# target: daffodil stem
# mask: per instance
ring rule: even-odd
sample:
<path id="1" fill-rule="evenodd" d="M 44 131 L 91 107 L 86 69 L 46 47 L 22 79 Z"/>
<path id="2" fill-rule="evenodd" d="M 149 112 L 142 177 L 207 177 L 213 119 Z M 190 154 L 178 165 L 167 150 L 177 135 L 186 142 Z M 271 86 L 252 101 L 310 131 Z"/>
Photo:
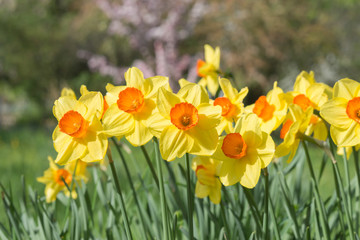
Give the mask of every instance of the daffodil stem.
<path id="1" fill-rule="evenodd" d="M 263 170 L 265 181 L 265 195 L 264 210 L 263 225 L 264 239 L 269 239 L 269 238 L 268 229 L 269 231 L 268 224 L 268 218 L 269 214 L 268 210 L 269 200 L 269 178 L 267 168 L 264 168 Z"/>
<path id="2" fill-rule="evenodd" d="M 158 188 L 159 188 L 159 182 L 156 172 L 149 156 L 145 147 L 143 146 L 140 147 L 142 151 L 146 161 L 149 167 L 152 174 L 154 180 Z"/>
<path id="3" fill-rule="evenodd" d="M 359 158 L 358 151 L 354 148 L 356 147 L 352 147 L 353 151 L 355 167 L 356 171 L 357 181 L 357 186 L 358 184 L 356 191 L 356 199 L 359 199 L 360 189 L 360 173 L 359 162 Z M 359 201 L 356 201 L 356 206 L 357 210 L 356 215 L 356 229 L 359 229 Z"/>
<path id="4" fill-rule="evenodd" d="M 348 203 L 349 211 L 352 212 L 351 194 L 350 176 L 349 172 L 348 159 L 347 161 L 348 156 L 347 155 L 346 150 L 347 149 L 343 148 L 343 158 L 345 174 L 346 186 L 347 186 L 346 191 L 347 196 L 348 194 Z"/>
<path id="5" fill-rule="evenodd" d="M 194 239 L 193 232 L 193 204 L 194 196 L 191 188 L 191 184 L 190 173 L 191 175 L 190 168 L 190 158 L 188 153 L 186 153 L 186 167 L 187 171 L 186 175 L 187 183 L 187 189 L 188 207 L 188 218 L 189 234 L 189 238 L 190 240 Z"/>
<path id="6" fill-rule="evenodd" d="M 119 145 L 114 138 L 111 138 L 111 139 L 114 144 L 116 149 L 119 154 L 121 160 L 124 166 L 126 174 L 127 174 L 128 181 L 132 190 L 133 196 L 140 216 L 140 220 L 143 230 L 145 236 L 147 236 L 148 229 L 146 227 L 144 221 L 144 217 L 145 217 L 142 212 L 139 201 L 137 197 L 136 191 L 133 184 L 130 172 L 127 165 L 126 161 L 122 152 Z"/>
<path id="7" fill-rule="evenodd" d="M 330 229 L 329 231 L 328 221 L 325 209 L 319 193 L 318 185 L 311 161 L 310 156 L 307 145 L 304 141 L 301 141 L 303 147 L 305 151 L 306 159 L 309 167 L 310 173 L 312 179 L 315 197 L 315 201 L 317 205 L 320 214 L 320 221 L 325 239 L 330 239 Z"/>
<path id="8" fill-rule="evenodd" d="M 246 198 L 253 216 L 257 227 L 257 233 L 261 235 L 262 229 L 260 214 L 255 202 L 251 193 L 250 190 L 244 187 L 242 187 Z"/>
<path id="9" fill-rule="evenodd" d="M 117 174 L 111 152 L 110 148 L 108 148 L 107 154 L 109 162 L 109 163 L 113 177 L 115 186 L 120 198 L 120 207 L 123 215 L 125 228 L 126 235 L 128 239 L 132 239 L 132 236 L 129 223 L 127 214 L 124 201 L 123 198 L 122 193 L 119 182 Z"/>
<path id="10" fill-rule="evenodd" d="M 163 237 L 164 240 L 169 239 L 168 218 L 166 203 L 166 199 L 164 187 L 163 176 L 162 171 L 162 167 L 161 165 L 163 160 L 160 155 L 159 150 L 159 146 L 158 141 L 155 137 L 154 140 L 154 149 L 156 156 L 157 168 L 159 179 L 160 200 L 161 203 L 162 215 Z"/>

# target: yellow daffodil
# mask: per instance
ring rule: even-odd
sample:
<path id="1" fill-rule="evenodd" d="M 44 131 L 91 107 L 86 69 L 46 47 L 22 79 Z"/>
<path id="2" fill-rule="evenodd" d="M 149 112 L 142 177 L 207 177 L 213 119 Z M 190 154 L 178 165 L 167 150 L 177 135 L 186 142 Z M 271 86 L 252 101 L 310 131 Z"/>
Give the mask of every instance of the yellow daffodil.
<path id="1" fill-rule="evenodd" d="M 215 96 L 216 93 L 219 87 L 218 78 L 218 73 L 220 65 L 220 48 L 216 46 L 215 51 L 211 46 L 207 44 L 204 46 L 205 54 L 205 61 L 201 60 L 198 60 L 197 65 L 197 70 L 198 76 L 202 77 L 201 78 L 199 82 L 199 84 L 203 86 L 207 86 L 208 89 L 211 94 L 211 95 Z"/>
<path id="2" fill-rule="evenodd" d="M 198 156 L 193 159 L 192 164 L 192 168 L 195 172 L 197 177 L 197 181 L 195 189 L 195 193 L 196 197 L 200 198 L 204 198 L 209 196 L 210 200 L 215 204 L 219 204 L 221 199 L 221 183 L 218 177 L 220 169 L 221 164 L 222 163 L 209 157 Z"/>
<path id="3" fill-rule="evenodd" d="M 234 88 L 232 87 L 231 83 L 228 79 L 222 78 L 219 81 L 222 90 L 224 94 L 224 96 L 216 98 L 213 102 L 213 106 L 221 106 L 222 110 L 221 119 L 220 123 L 217 127 L 218 134 L 221 134 L 224 130 L 228 133 L 233 131 L 233 123 L 236 122 L 244 111 L 244 107 L 243 100 L 246 96 L 248 92 L 248 87 L 244 88 L 239 92 Z"/>
<path id="4" fill-rule="evenodd" d="M 277 82 L 275 82 L 272 90 L 268 92 L 266 96 L 259 97 L 255 104 L 246 107 L 245 111 L 255 113 L 259 117 L 260 121 L 261 129 L 266 132 L 269 133 L 278 128 L 285 119 L 287 113 L 287 109 L 288 105 L 284 97 L 285 96 L 281 88 L 277 87 Z"/>
<path id="5" fill-rule="evenodd" d="M 75 100 L 76 98 L 76 96 L 74 91 L 70 88 L 63 88 L 61 92 L 61 96 L 69 96 L 74 98 Z"/>
<path id="6" fill-rule="evenodd" d="M 177 95 L 163 87 L 159 89 L 157 100 L 157 104 L 158 111 L 149 119 L 148 124 L 153 134 L 160 139 L 160 151 L 164 160 L 173 161 L 176 157 L 180 158 L 186 153 L 209 156 L 214 152 L 216 147 L 218 136 L 217 132 L 215 128 L 220 122 L 221 111 L 221 107 L 209 104 L 209 98 L 207 92 L 201 85 L 190 83 L 181 88 Z"/>
<path id="7" fill-rule="evenodd" d="M 138 146 L 146 144 L 153 136 L 149 130 L 146 124 L 147 119 L 151 116 L 156 108 L 156 95 L 160 87 L 164 86 L 168 86 L 168 77 L 157 76 L 144 79 L 143 74 L 139 69 L 132 67 L 125 74 L 126 86 L 115 86 L 108 84 L 106 88 L 108 91 L 105 98 L 109 106 L 103 118 L 104 133 L 110 136 L 120 137 L 125 136 L 128 141 L 134 146 Z"/>
<path id="8" fill-rule="evenodd" d="M 360 83 L 350 79 L 341 79 L 334 85 L 333 94 L 333 98 L 327 102 L 321 107 L 320 114 L 327 122 L 331 124 L 330 130 L 331 136 L 334 142 L 340 147 L 345 147 L 354 146 L 360 144 Z"/>
<path id="9" fill-rule="evenodd" d="M 81 184 L 81 181 L 87 182 L 88 180 L 86 169 L 86 163 L 79 160 L 71 163 L 67 165 L 63 168 L 60 168 L 55 164 L 53 159 L 49 156 L 49 165 L 50 165 L 49 169 L 45 170 L 43 176 L 37 178 L 37 181 L 46 184 L 45 190 L 46 202 L 52 202 L 56 200 L 56 197 L 59 192 L 63 191 L 66 196 L 70 197 L 70 191 L 68 190 L 68 186 L 70 188 L 73 181 L 74 180 Z M 71 192 L 71 198 L 76 198 L 77 194 L 75 190 L 75 185 Z"/>
<path id="10" fill-rule="evenodd" d="M 294 86 L 294 91 L 288 93 L 288 101 L 301 107 L 304 112 L 307 108 L 311 107 L 315 110 L 319 111 L 321 106 L 332 96 L 332 88 L 323 83 L 316 83 L 313 72 L 307 73 L 306 71 L 302 71 L 297 77 Z M 322 119 L 317 116 L 318 115 L 313 114 L 307 130 L 306 130 L 305 134 L 310 135 L 313 133 L 314 138 L 321 140 L 326 140 L 327 136 L 326 126 Z"/>
<path id="11" fill-rule="evenodd" d="M 293 104 L 289 104 L 289 112 L 286 117 L 281 130 L 280 134 L 280 138 L 285 140 L 276 148 L 275 157 L 281 157 L 286 155 L 290 153 L 288 159 L 289 163 L 294 157 L 300 142 L 300 134 L 304 134 L 310 122 L 312 115 L 313 110 L 312 107 L 307 108 L 305 113 L 299 105 Z"/>
<path id="12" fill-rule="evenodd" d="M 235 126 L 234 133 L 230 133 L 225 136 L 220 137 L 216 150 L 212 157 L 213 158 L 222 161 L 220 173 L 220 181 L 226 186 L 232 185 L 238 182 L 242 185 L 248 188 L 254 188 L 259 179 L 261 169 L 267 167 L 273 158 L 275 150 L 275 145 L 273 140 L 267 132 L 261 131 L 259 119 L 255 114 L 249 113 L 239 119 Z"/>
<path id="13" fill-rule="evenodd" d="M 103 128 L 99 119 L 101 117 L 103 110 L 103 98 L 101 92 L 90 92 L 83 95 L 77 100 L 70 96 L 61 97 L 54 102 L 53 113 L 59 122 L 53 133 L 53 140 L 55 149 L 58 153 L 55 162 L 61 165 L 80 159 L 83 161 L 88 162 L 100 161 L 104 158 L 108 145 L 107 137 L 100 133 L 103 129 Z"/>

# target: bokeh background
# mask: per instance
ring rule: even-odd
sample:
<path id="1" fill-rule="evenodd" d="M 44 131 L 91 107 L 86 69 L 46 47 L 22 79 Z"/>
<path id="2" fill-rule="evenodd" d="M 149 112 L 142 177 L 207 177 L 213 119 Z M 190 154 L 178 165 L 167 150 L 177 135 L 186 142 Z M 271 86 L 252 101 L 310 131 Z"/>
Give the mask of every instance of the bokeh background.
<path id="1" fill-rule="evenodd" d="M 177 80 L 183 77 L 196 82 L 196 60 L 203 57 L 203 44 L 221 47 L 221 66 L 223 70 L 232 72 L 237 88 L 248 86 L 250 91 L 245 104 L 253 102 L 272 87 L 274 81 L 278 81 L 280 86 L 286 90 L 291 89 L 297 75 L 301 70 L 314 71 L 317 80 L 331 85 L 341 78 L 348 77 L 356 80 L 360 79 L 360 0 L 307 0 L 299 1 L 277 0 L 180 0 L 125 0 L 121 1 L 99 0 L 0 0 L 0 182 L 5 185 L 17 185 L 21 174 L 25 175 L 28 182 L 36 187 L 35 180 L 48 167 L 47 155 L 56 156 L 52 146 L 51 133 L 57 123 L 52 114 L 53 101 L 58 98 L 63 87 L 72 87 L 78 95 L 80 86 L 84 83 L 91 90 L 104 91 L 107 83 L 122 84 L 123 74 L 130 66 L 138 66 L 147 77 L 154 75 L 169 75 L 172 88 L 177 89 Z"/>

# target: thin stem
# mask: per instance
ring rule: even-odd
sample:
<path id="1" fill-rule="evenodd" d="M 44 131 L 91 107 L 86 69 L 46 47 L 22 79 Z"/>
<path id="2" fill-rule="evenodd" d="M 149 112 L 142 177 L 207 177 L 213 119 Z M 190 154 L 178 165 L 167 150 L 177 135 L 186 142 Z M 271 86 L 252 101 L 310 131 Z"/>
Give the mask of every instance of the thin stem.
<path id="1" fill-rule="evenodd" d="M 159 189 L 159 181 L 154 167 L 152 163 L 148 153 L 147 152 L 146 148 L 144 146 L 140 146 L 141 149 L 144 155 L 146 161 L 149 167 L 156 184 Z"/>
<path id="2" fill-rule="evenodd" d="M 224 233 L 225 237 L 223 238 L 227 239 L 231 239 L 229 228 L 226 217 L 224 207 L 224 205 L 222 201 L 220 202 L 221 214 L 224 224 L 225 228 L 225 235 Z"/>
<path id="3" fill-rule="evenodd" d="M 268 218 L 269 214 L 268 210 L 269 200 L 269 178 L 267 168 L 264 168 L 263 171 L 265 179 L 265 197 L 264 210 L 263 225 L 263 229 L 264 239 L 269 239 L 269 237 L 268 230 L 269 232 L 268 225 Z"/>
<path id="4" fill-rule="evenodd" d="M 360 186 L 360 175 L 359 158 L 358 151 L 357 151 L 354 146 L 352 149 L 353 149 L 354 161 L 356 170 L 357 182 L 356 197 L 357 201 L 355 201 L 357 205 L 356 206 L 357 211 L 356 212 L 356 229 L 359 229 L 359 210 Z"/>
<path id="5" fill-rule="evenodd" d="M 194 239 L 193 234 L 193 200 L 194 198 L 193 193 L 191 188 L 190 169 L 190 162 L 189 155 L 190 154 L 186 153 L 186 166 L 187 174 L 186 172 L 187 185 L 187 189 L 188 207 L 188 218 L 189 234 L 189 238 L 190 240 Z"/>
<path id="6" fill-rule="evenodd" d="M 301 141 L 303 147 L 305 151 L 306 158 L 309 168 L 313 184 L 315 196 L 315 200 L 320 214 L 320 220 L 324 235 L 325 239 L 330 239 L 330 232 L 328 224 L 328 221 L 325 209 L 319 193 L 318 185 L 311 161 L 309 152 L 306 143 L 303 141 Z"/>
<path id="7" fill-rule="evenodd" d="M 137 206 L 138 212 L 140 216 L 141 225 L 145 234 L 146 237 L 148 235 L 146 234 L 148 231 L 147 227 L 145 226 L 144 219 L 145 216 L 143 215 L 142 210 L 140 206 L 139 200 L 138 200 L 135 188 L 132 180 L 131 175 L 124 157 L 119 145 L 114 138 L 111 138 L 111 139 L 114 144 L 116 149 L 119 154 L 125 169 L 126 174 L 128 179 L 128 181 L 132 190 L 133 196 L 135 200 L 135 202 Z"/>
<path id="8" fill-rule="evenodd" d="M 113 178 L 118 195 L 119 193 L 120 199 L 120 206 L 122 213 L 124 217 L 124 222 L 126 235 L 128 239 L 132 239 L 132 235 L 131 232 L 128 218 L 126 210 L 124 201 L 122 195 L 122 193 L 119 182 L 115 167 L 110 148 L 108 148 L 107 154 L 109 162 L 109 163 L 113 177 Z"/>
<path id="9" fill-rule="evenodd" d="M 346 192 L 349 197 L 347 200 L 348 200 L 348 205 L 350 212 L 352 212 L 352 208 L 351 197 L 351 189 L 350 178 L 348 162 L 348 157 L 346 153 L 346 149 L 344 147 L 343 149 L 343 158 L 345 174 L 346 186 L 347 186 L 346 191 Z"/>
<path id="10" fill-rule="evenodd" d="M 260 214 L 255 202 L 251 193 L 250 190 L 242 186 L 243 190 L 243 191 L 245 194 L 246 199 L 250 207 L 250 209 L 255 220 L 256 225 L 257 229 L 257 234 L 260 234 L 261 236 L 262 228 L 260 217 Z"/>
<path id="11" fill-rule="evenodd" d="M 157 165 L 157 169 L 159 177 L 159 182 L 160 198 L 162 213 L 162 219 L 163 235 L 163 239 L 168 239 L 169 235 L 168 230 L 168 224 L 167 226 L 168 221 L 168 217 L 166 203 L 166 198 L 164 188 L 163 176 L 162 171 L 162 167 L 161 165 L 163 160 L 162 159 L 159 152 L 159 146 L 158 142 L 156 138 L 154 138 L 154 148 L 156 156 Z"/>

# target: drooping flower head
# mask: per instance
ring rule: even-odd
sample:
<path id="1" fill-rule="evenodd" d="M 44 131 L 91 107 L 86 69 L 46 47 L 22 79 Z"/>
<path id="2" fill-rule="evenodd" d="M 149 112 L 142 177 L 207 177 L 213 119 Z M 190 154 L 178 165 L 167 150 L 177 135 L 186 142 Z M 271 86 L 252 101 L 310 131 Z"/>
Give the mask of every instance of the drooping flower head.
<path id="1" fill-rule="evenodd" d="M 192 168 L 195 172 L 197 177 L 197 181 L 195 189 L 195 193 L 196 197 L 200 198 L 204 198 L 209 196 L 210 200 L 215 204 L 219 204 L 221 200 L 221 183 L 218 176 L 220 171 L 221 162 L 220 162 L 209 157 L 198 156 L 193 159 L 192 164 Z"/>
<path id="2" fill-rule="evenodd" d="M 254 188 L 259 179 L 261 169 L 267 167 L 273 158 L 275 150 L 275 144 L 269 134 L 261 130 L 259 119 L 255 114 L 249 113 L 240 118 L 237 122 L 233 133 L 230 133 L 225 136 L 220 137 L 217 148 L 212 157 L 222 162 L 220 173 L 220 181 L 226 186 L 232 185 L 238 182 L 243 186 L 250 188 Z"/>
<path id="3" fill-rule="evenodd" d="M 151 116 L 156 108 L 156 95 L 160 87 L 165 86 L 168 88 L 168 78 L 166 77 L 157 76 L 144 79 L 143 74 L 139 69 L 132 67 L 125 74 L 126 86 L 115 86 L 108 84 L 106 88 L 108 91 L 105 98 L 109 106 L 103 118 L 104 132 L 106 135 L 120 137 L 125 136 L 128 141 L 134 146 L 138 146 L 143 145 L 149 141 L 153 136 L 149 130 L 146 124 L 147 119 Z"/>
<path id="4" fill-rule="evenodd" d="M 83 95 L 77 100 L 71 96 L 64 96 L 55 101 L 53 109 L 54 116 L 56 117 L 59 122 L 53 133 L 53 140 L 55 149 L 58 153 L 55 163 L 63 165 L 78 159 L 87 162 L 99 161 L 103 159 L 107 150 L 108 142 L 107 137 L 100 133 L 103 129 L 103 128 L 99 119 L 101 117 L 103 110 L 103 98 L 101 92 L 90 92 Z"/>
<path id="5" fill-rule="evenodd" d="M 75 161 L 67 165 L 63 168 L 59 168 L 54 162 L 54 160 L 50 157 L 48 157 L 50 168 L 44 171 L 44 175 L 42 177 L 38 177 L 36 181 L 46 184 L 45 190 L 46 202 L 51 202 L 55 201 L 58 193 L 62 191 L 66 196 L 70 197 L 70 193 L 69 189 L 74 180 L 78 182 L 79 185 L 81 185 L 81 180 L 86 183 L 88 180 L 86 168 L 86 163 L 81 161 Z M 77 194 L 74 185 L 71 194 L 71 198 L 76 198 Z"/>
<path id="6" fill-rule="evenodd" d="M 295 104 L 289 104 L 289 111 L 284 121 L 282 128 L 280 132 L 280 137 L 283 141 L 276 149 L 275 153 L 276 157 L 281 157 L 290 154 L 288 158 L 289 163 L 294 157 L 300 142 L 300 134 L 304 134 L 311 120 L 313 110 L 312 107 L 309 108 L 304 112 L 301 107 Z"/>
<path id="7" fill-rule="evenodd" d="M 261 128 L 264 132 L 270 133 L 279 127 L 285 118 L 287 111 L 287 107 L 288 105 L 284 97 L 284 94 L 281 88 L 277 87 L 277 82 L 275 82 L 272 90 L 268 92 L 266 96 L 259 97 L 255 103 L 251 105 L 246 107 L 246 111 L 255 113 L 259 117 Z"/>
<path id="8" fill-rule="evenodd" d="M 321 107 L 320 112 L 321 116 L 331 125 L 330 130 L 331 136 L 334 142 L 340 147 L 347 147 L 354 146 L 360 144 L 360 83 L 350 79 L 342 79 L 335 83 L 333 90 L 333 98 L 327 102 Z"/>
<path id="9" fill-rule="evenodd" d="M 148 124 L 153 134 L 160 139 L 160 152 L 164 160 L 173 161 L 176 157 L 180 158 L 186 153 L 209 156 L 215 151 L 218 135 L 215 127 L 220 123 L 221 107 L 209 104 L 209 98 L 207 92 L 201 85 L 190 83 L 180 89 L 177 95 L 163 87 L 159 89 L 157 100 L 157 104 L 158 111 L 149 119 Z"/>
<path id="10" fill-rule="evenodd" d="M 222 97 L 219 97 L 214 100 L 213 103 L 214 106 L 221 106 L 222 110 L 221 117 L 221 121 L 217 128 L 219 134 L 221 134 L 224 130 L 229 133 L 233 131 L 233 124 L 239 119 L 241 115 L 244 111 L 244 107 L 243 100 L 246 96 L 248 92 L 248 87 L 244 88 L 239 92 L 234 88 L 232 87 L 231 83 L 228 79 L 222 78 L 219 81 L 222 90 L 224 94 Z"/>
<path id="11" fill-rule="evenodd" d="M 218 47 L 217 46 L 214 50 L 211 46 L 207 44 L 204 46 L 205 54 L 205 61 L 201 60 L 198 60 L 197 65 L 197 70 L 198 76 L 202 77 L 201 78 L 199 82 L 199 84 L 205 87 L 206 86 L 211 94 L 211 95 L 215 96 L 216 93 L 219 87 L 218 78 L 218 71 L 220 67 L 220 48 Z"/>

